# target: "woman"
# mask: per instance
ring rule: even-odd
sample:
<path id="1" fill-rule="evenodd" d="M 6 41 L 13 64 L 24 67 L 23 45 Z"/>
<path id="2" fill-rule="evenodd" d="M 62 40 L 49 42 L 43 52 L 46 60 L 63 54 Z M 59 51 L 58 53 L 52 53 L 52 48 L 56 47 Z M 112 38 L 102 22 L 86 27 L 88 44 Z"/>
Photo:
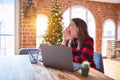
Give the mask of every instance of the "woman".
<path id="1" fill-rule="evenodd" d="M 82 63 L 84 61 L 89 61 L 90 63 L 90 65 L 91 67 L 96 69 L 96 65 L 94 63 L 93 57 L 94 49 L 93 47 L 94 43 L 93 39 L 89 36 L 87 29 L 87 25 L 86 24 L 82 19 L 78 18 L 73 18 L 71 21 L 69 26 L 64 30 L 63 37 L 62 46 L 68 46 L 72 48 L 73 56 L 73 61 L 78 63 Z"/>

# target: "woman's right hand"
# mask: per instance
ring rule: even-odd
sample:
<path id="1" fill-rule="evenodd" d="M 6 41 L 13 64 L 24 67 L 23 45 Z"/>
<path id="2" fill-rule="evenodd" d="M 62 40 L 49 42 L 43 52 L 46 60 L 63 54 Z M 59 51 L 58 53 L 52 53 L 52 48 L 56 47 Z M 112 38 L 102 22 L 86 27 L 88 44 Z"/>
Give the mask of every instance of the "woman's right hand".
<path id="1" fill-rule="evenodd" d="M 69 27 L 65 28 L 65 29 L 63 33 L 63 40 L 65 41 L 73 39 L 72 38 L 70 31 L 70 27 Z"/>
<path id="2" fill-rule="evenodd" d="M 69 29 L 67 28 L 69 27 L 65 28 L 65 30 L 63 31 L 62 44 L 62 45 L 66 46 L 68 38 L 67 37 L 70 33 Z"/>

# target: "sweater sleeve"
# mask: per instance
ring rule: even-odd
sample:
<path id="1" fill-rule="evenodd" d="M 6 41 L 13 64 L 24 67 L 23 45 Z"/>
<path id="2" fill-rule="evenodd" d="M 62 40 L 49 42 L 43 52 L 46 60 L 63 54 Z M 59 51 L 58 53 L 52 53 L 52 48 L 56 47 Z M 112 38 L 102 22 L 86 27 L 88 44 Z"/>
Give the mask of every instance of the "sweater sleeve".
<path id="1" fill-rule="evenodd" d="M 93 46 L 94 42 L 92 38 L 88 38 L 85 42 L 83 46 L 80 50 L 77 51 L 77 54 L 75 49 L 72 49 L 73 53 L 73 58 L 74 62 L 76 62 L 83 63 L 81 62 L 88 60 L 86 61 L 92 62 L 93 58 L 93 48 L 94 50 Z M 74 55 L 74 53 L 76 54 L 78 55 Z"/>

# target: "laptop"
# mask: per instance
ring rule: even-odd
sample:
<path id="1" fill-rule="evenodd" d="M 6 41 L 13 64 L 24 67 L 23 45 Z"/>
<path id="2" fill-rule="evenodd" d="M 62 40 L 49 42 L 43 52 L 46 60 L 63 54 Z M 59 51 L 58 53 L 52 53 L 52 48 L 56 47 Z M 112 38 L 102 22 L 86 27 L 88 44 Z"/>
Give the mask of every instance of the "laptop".
<path id="1" fill-rule="evenodd" d="M 73 63 L 73 60 L 72 51 L 70 47 L 60 46 L 56 46 L 44 44 L 40 44 L 40 46 L 42 57 L 43 63 L 46 67 L 47 66 L 60 69 L 72 71 L 75 71 L 81 67 L 81 64 L 77 63 Z"/>

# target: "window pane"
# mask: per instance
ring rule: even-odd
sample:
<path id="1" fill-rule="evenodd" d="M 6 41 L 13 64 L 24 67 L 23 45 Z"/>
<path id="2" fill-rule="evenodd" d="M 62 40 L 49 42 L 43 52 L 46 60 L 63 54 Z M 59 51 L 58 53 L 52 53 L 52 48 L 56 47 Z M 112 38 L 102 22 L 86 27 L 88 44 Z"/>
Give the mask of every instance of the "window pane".
<path id="1" fill-rule="evenodd" d="M 95 30 L 96 32 L 95 25 L 95 21 L 93 16 L 91 12 L 87 11 L 88 14 L 86 15 L 88 15 L 87 18 L 88 31 L 91 37 L 92 36 L 94 39 L 95 37 Z"/>
<path id="2" fill-rule="evenodd" d="M 71 14 L 71 18 L 80 18 L 84 20 L 85 22 L 86 20 L 86 9 L 78 7 L 79 6 L 74 6 L 76 7 L 72 7 Z"/>
<path id="3" fill-rule="evenodd" d="M 37 34 L 36 45 L 37 43 L 36 47 L 38 48 L 40 43 L 42 43 L 42 35 L 44 35 L 47 28 L 48 17 L 44 15 L 40 14 L 37 16 L 37 30 L 36 28 L 37 32 L 36 36 Z"/>
<path id="4" fill-rule="evenodd" d="M 14 22 L 14 0 L 0 0 L 0 55 L 9 55 L 14 54 L 14 25 L 15 27 Z"/>
<path id="5" fill-rule="evenodd" d="M 115 23 L 111 20 L 106 20 L 104 24 L 104 28 L 103 26 L 104 30 L 102 31 L 104 31 L 104 35 L 102 36 L 114 36 L 115 34 Z"/>

